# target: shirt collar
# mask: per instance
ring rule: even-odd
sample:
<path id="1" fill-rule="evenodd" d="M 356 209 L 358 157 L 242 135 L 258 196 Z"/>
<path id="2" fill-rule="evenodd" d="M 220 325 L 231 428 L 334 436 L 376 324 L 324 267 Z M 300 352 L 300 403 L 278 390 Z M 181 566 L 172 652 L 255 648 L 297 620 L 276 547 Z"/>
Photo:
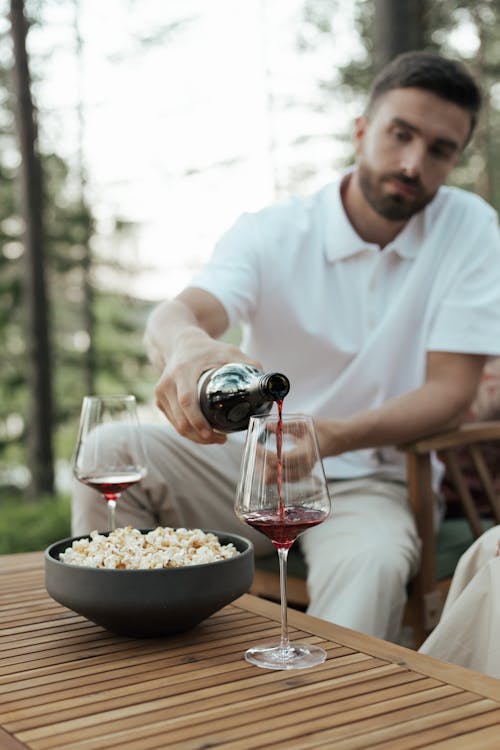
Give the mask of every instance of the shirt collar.
<path id="1" fill-rule="evenodd" d="M 323 243 L 327 259 L 332 262 L 369 250 L 380 252 L 380 247 L 375 243 L 366 242 L 360 237 L 352 226 L 346 214 L 341 197 L 341 184 L 346 172 L 338 180 L 326 186 L 321 192 L 321 206 L 323 233 Z M 410 259 L 414 258 L 425 237 L 426 219 L 426 208 L 420 212 L 411 217 L 400 233 L 385 247 L 383 252 L 394 251 L 404 258 Z"/>

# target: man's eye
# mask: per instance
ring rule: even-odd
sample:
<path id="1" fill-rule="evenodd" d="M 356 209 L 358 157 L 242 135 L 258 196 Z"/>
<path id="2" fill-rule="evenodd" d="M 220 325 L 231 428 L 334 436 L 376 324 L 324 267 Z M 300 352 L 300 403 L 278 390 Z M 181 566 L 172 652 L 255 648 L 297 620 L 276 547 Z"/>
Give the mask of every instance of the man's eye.
<path id="1" fill-rule="evenodd" d="M 400 142 L 408 142 L 411 138 L 411 136 L 409 132 L 405 130 L 397 130 L 393 131 L 393 133 L 394 137 Z"/>
<path id="2" fill-rule="evenodd" d="M 436 145 L 437 146 L 431 146 L 430 151 L 432 156 L 438 159 L 445 160 L 449 160 L 452 155 L 451 149 L 445 147 Z"/>

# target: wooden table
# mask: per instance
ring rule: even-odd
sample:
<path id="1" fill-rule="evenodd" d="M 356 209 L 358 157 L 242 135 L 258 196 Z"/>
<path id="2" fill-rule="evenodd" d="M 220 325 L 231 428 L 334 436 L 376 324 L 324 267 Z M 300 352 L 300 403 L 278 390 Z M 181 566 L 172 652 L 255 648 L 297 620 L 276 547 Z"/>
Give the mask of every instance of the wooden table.
<path id="1" fill-rule="evenodd" d="M 466 750 L 500 747 L 500 682 L 290 610 L 291 636 L 323 644 L 330 656 L 322 666 L 296 671 L 265 671 L 243 661 L 243 650 L 251 644 L 279 634 L 279 607 L 247 594 L 190 632 L 166 639 L 138 640 L 115 636 L 55 603 L 45 592 L 42 553 L 0 556 L 0 749 L 5 750 L 37 749 L 86 750 L 109 748 L 120 750 L 223 748 L 229 750 L 324 748 L 339 750 L 371 749 L 400 750 L 419 748 Z"/>

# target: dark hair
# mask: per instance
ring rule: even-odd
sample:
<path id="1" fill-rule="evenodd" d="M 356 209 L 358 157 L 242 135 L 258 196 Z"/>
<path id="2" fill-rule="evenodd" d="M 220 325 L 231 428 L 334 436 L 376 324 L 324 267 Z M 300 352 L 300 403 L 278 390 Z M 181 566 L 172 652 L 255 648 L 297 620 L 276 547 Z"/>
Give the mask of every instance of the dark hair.
<path id="1" fill-rule="evenodd" d="M 478 86 L 465 66 L 459 62 L 444 58 L 434 53 L 423 51 L 413 51 L 399 55 L 380 71 L 373 82 L 369 96 L 367 111 L 371 110 L 378 99 L 384 94 L 393 89 L 414 87 L 429 91 L 446 100 L 451 101 L 469 112 L 471 116 L 471 126 L 469 137 L 474 130 L 481 105 L 481 93 Z"/>

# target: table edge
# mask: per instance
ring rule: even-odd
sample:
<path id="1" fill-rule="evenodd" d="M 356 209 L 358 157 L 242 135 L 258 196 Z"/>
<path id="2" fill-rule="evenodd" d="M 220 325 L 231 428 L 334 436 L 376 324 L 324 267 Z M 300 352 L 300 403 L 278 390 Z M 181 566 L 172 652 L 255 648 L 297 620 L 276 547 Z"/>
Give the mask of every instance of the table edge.
<path id="1" fill-rule="evenodd" d="M 500 680 L 493 678 L 472 670 L 452 664 L 387 641 L 381 640 L 289 608 L 288 613 L 288 621 L 289 625 L 389 662 L 408 667 L 417 672 L 440 680 L 500 702 Z M 277 604 L 246 593 L 233 603 L 257 614 L 268 617 L 279 622 L 280 618 L 280 608 Z"/>

